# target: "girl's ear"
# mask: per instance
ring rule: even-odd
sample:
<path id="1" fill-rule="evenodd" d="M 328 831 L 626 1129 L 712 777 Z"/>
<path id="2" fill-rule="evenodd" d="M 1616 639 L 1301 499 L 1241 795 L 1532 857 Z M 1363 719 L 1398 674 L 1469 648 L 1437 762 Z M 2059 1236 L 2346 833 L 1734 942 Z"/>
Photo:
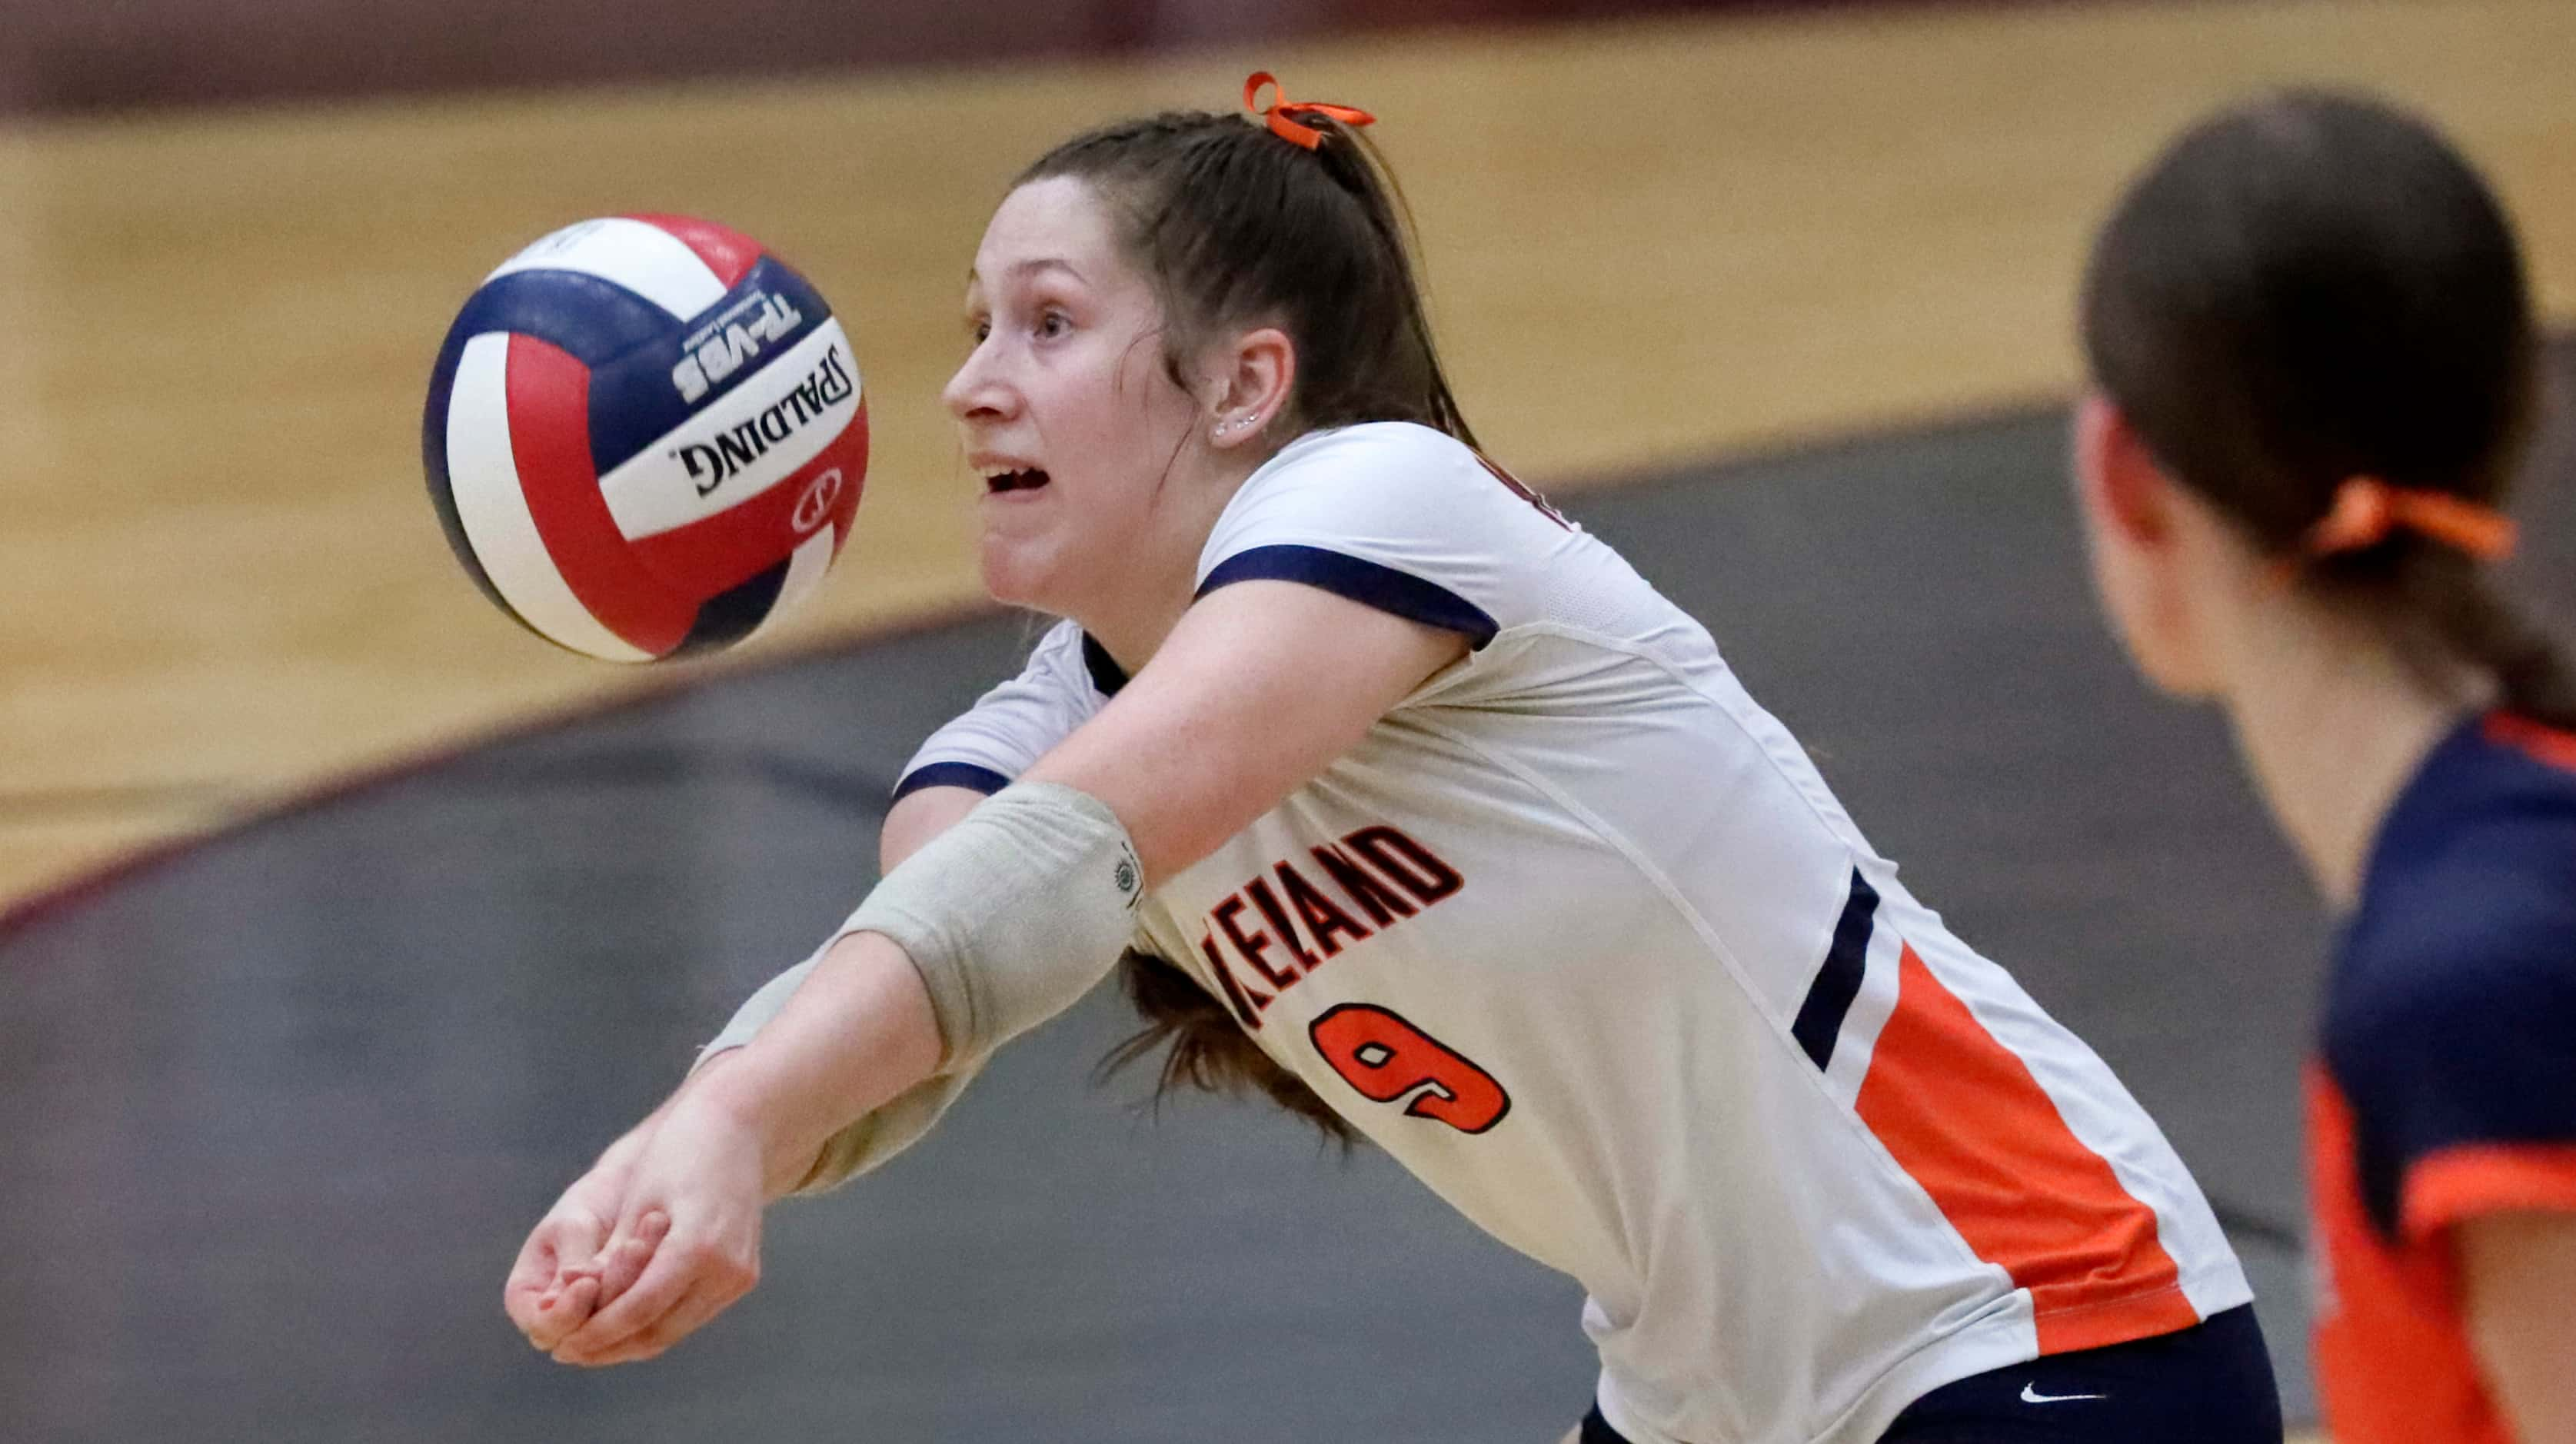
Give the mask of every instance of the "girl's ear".
<path id="1" fill-rule="evenodd" d="M 1268 425 L 1287 405 L 1297 372 L 1295 348 L 1284 332 L 1275 327 L 1261 327 L 1245 333 L 1214 359 L 1216 383 L 1210 408 L 1210 443 L 1223 450 L 1250 442 L 1262 435 Z"/>
<path id="2" fill-rule="evenodd" d="M 2085 511 L 2120 541 L 2142 548 L 2161 548 L 2172 535 L 2173 484 L 2131 424 L 2113 402 L 2096 390 L 2080 402 L 2075 425 L 2075 471 Z"/>

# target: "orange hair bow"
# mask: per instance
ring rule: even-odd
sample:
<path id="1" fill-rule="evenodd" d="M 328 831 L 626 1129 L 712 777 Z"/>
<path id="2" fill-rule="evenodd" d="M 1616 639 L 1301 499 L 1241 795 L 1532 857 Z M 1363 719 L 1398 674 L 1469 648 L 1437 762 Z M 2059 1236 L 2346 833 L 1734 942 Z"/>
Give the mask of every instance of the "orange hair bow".
<path id="1" fill-rule="evenodd" d="M 2369 548 L 2402 527 L 2482 559 L 2499 559 L 2512 553 L 2517 539 L 2517 524 L 2495 510 L 2448 492 L 2396 488 L 2376 476 L 2354 476 L 2341 483 L 2329 512 L 2307 534 L 2306 549 L 2311 556 L 2322 556 Z"/>
<path id="2" fill-rule="evenodd" d="M 1247 111 L 1262 116 L 1274 133 L 1308 150 L 1318 149 L 1324 132 L 1297 120 L 1298 116 L 1323 116 L 1347 126 L 1360 127 L 1375 123 L 1376 117 L 1371 113 L 1351 107 L 1324 103 L 1288 100 L 1281 85 L 1270 72 L 1254 72 L 1245 83 L 1244 104 Z M 1279 93 L 1267 109 L 1257 104 L 1258 93 L 1265 84 Z"/>

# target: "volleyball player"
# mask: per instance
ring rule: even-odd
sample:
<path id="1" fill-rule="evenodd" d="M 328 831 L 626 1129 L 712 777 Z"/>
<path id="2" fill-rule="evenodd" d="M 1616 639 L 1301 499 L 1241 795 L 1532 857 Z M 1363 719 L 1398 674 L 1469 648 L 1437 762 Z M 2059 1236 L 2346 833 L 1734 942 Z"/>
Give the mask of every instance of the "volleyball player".
<path id="1" fill-rule="evenodd" d="M 2337 1444 L 2576 1440 L 2576 674 L 2499 593 L 2488 564 L 2510 549 L 2514 527 L 2496 511 L 2521 460 L 2535 405 L 2535 331 L 2517 247 L 2501 208 L 2469 165 L 2424 123 L 2368 100 L 2299 91 L 2221 113 L 2185 134 L 2134 184 L 2098 238 L 2083 291 L 2083 337 L 2095 384 L 2078 421 L 2078 484 L 2099 590 L 2137 667 L 2160 688 L 2223 706 L 2257 788 L 2343 922 L 2309 1081 L 2312 1206 L 2321 1259 L 2317 1369 Z"/>
<path id="2" fill-rule="evenodd" d="M 505 1292 L 511 1316 L 558 1360 L 595 1365 L 650 1357 L 701 1325 L 751 1285 L 766 1201 L 835 1183 L 918 1137 L 996 1048 L 1121 969 L 1170 1083 L 1249 1088 L 1383 1148 L 1495 1237 L 1582 1281 L 1602 1366 L 1586 1441 L 2277 1439 L 2278 1407 L 2242 1273 L 2200 1193 L 2157 1129 L 2095 1056 L 1912 897 L 1843 812 L 1796 742 L 1739 687 L 1705 630 L 1475 449 L 1433 349 L 1391 193 L 1346 108 L 1279 103 L 1244 116 L 1177 113 L 1091 131 L 1037 161 L 998 207 L 969 276 L 972 350 L 945 394 L 983 488 L 982 574 L 995 598 L 1062 617 L 1019 677 L 927 742 L 885 827 L 886 878 L 820 953 L 755 996 L 672 1100 L 609 1152 L 536 1229 Z"/>

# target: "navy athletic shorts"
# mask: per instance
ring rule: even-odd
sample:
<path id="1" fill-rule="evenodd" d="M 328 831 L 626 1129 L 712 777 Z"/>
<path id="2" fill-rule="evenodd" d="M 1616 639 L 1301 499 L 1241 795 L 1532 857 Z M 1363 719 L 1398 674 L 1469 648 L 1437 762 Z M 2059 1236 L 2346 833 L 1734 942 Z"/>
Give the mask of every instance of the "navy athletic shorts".
<path id="1" fill-rule="evenodd" d="M 2221 1312 L 2191 1329 L 2091 1350 L 2054 1355 L 1961 1379 L 1933 1390 L 1907 1406 L 1881 1438 L 1884 1444 L 2281 1444 L 2284 1428 L 2271 1362 L 2250 1305 Z M 1606 1423 L 1596 1407 L 1582 1422 L 1581 1444 L 1629 1444 Z"/>

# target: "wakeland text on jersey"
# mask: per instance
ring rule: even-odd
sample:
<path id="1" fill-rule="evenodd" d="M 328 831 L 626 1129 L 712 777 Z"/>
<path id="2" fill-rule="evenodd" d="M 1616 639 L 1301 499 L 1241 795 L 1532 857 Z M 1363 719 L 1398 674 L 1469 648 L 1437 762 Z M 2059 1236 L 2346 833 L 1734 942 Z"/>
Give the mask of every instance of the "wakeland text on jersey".
<path id="1" fill-rule="evenodd" d="M 1247 1029 L 1259 1029 L 1261 1013 L 1283 992 L 1342 949 L 1460 892 L 1465 880 L 1457 869 L 1400 829 L 1381 824 L 1353 831 L 1336 844 L 1309 848 L 1313 864 L 1369 920 L 1364 923 L 1289 859 L 1274 861 L 1267 876 L 1256 875 L 1211 908 L 1200 947 L 1232 1010 Z M 1269 993 L 1238 978 L 1215 941 L 1220 935 L 1251 974 L 1271 985 Z M 1306 930 L 1302 940 L 1291 910 Z"/>

